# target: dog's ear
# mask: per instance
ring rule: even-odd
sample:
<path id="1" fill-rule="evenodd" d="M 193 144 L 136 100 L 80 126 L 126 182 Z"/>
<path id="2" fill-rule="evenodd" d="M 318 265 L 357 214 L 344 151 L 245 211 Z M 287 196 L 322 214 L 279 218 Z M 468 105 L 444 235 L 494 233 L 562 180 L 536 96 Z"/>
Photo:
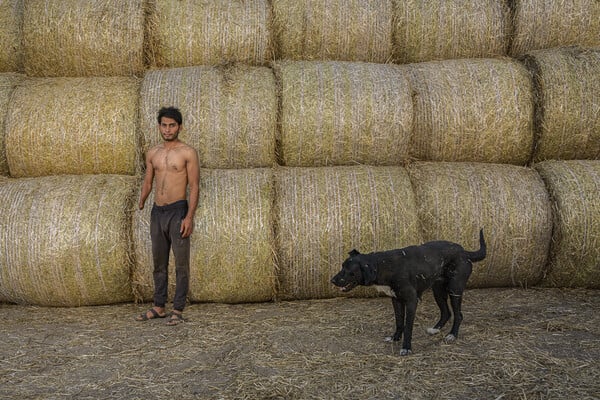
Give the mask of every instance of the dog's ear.
<path id="1" fill-rule="evenodd" d="M 354 249 L 349 252 L 350 257 L 353 257 L 360 254 L 356 249 Z"/>
<path id="2" fill-rule="evenodd" d="M 361 269 L 363 276 L 364 284 L 365 286 L 372 285 L 376 280 L 377 276 L 377 272 L 375 267 L 369 264 L 363 263 L 361 261 Z"/>

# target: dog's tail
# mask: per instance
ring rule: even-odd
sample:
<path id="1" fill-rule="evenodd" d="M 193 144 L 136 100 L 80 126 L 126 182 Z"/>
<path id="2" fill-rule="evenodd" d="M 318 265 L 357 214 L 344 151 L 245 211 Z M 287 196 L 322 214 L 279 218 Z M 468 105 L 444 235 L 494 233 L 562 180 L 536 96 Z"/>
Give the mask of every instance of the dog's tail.
<path id="1" fill-rule="evenodd" d="M 479 240 L 480 244 L 480 249 L 476 251 L 472 252 L 466 251 L 467 257 L 473 262 L 475 262 L 483 260 L 486 256 L 486 245 L 483 232 L 483 228 L 482 230 L 481 228 L 479 237 L 480 236 Z"/>

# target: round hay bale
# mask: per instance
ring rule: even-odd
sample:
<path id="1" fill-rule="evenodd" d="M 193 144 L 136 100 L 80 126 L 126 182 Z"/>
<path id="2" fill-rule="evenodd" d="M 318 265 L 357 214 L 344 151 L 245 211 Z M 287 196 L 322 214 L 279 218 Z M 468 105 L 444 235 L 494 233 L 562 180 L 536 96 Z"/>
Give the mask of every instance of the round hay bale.
<path id="1" fill-rule="evenodd" d="M 199 65 L 211 65 L 232 62 L 239 62 L 254 65 L 263 65 L 273 59 L 271 27 L 271 9 L 268 0 L 232 0 L 228 1 L 216 0 L 153 0 L 149 3 L 150 7 L 148 26 L 151 64 L 158 67 L 183 67 Z"/>
<path id="2" fill-rule="evenodd" d="M 144 71 L 144 0 L 24 0 L 23 35 L 24 68 L 27 75 L 41 77 L 127 76 L 139 74 Z"/>
<path id="3" fill-rule="evenodd" d="M 275 165 L 275 139 L 277 128 L 277 113 L 278 103 L 274 76 L 270 68 L 264 67 L 255 67 L 236 64 L 216 67 L 212 66 L 192 67 L 150 71 L 145 76 L 141 85 L 140 104 L 140 126 L 142 134 L 144 152 L 149 148 L 161 142 L 156 118 L 158 110 L 164 106 L 176 106 L 182 111 L 184 129 L 179 138 L 198 150 L 201 168 L 236 168 L 269 167 Z"/>
<path id="4" fill-rule="evenodd" d="M 134 174 L 139 151 L 137 128 L 138 81 L 134 78 L 109 77 L 105 78 L 32 78 L 24 81 L 13 91 L 6 119 L 6 153 L 10 172 L 13 177 L 25 177 L 66 174 Z"/>
<path id="5" fill-rule="evenodd" d="M 547 161 L 534 165 L 543 178 L 550 193 L 554 210 L 554 227 L 549 260 L 549 270 L 542 283 L 546 286 L 561 287 L 580 287 L 600 289 L 600 160 L 576 160 L 572 161 Z"/>
<path id="6" fill-rule="evenodd" d="M 11 73 L 0 73 L 0 175 L 8 175 L 9 173 L 8 163 L 6 159 L 5 136 L 5 121 L 11 95 L 16 85 L 24 78 L 22 75 Z"/>
<path id="7" fill-rule="evenodd" d="M 512 286 L 532 286 L 540 281 L 546 263 L 552 230 L 552 219 L 550 201 L 543 182 L 535 170 L 528 168 L 508 165 L 477 163 L 414 163 L 408 168 L 415 192 L 418 210 L 426 241 L 433 240 L 447 240 L 461 244 L 468 250 L 479 249 L 479 229 L 483 227 L 488 249 L 486 259 L 475 264 L 468 286 L 474 288 Z"/>
<path id="8" fill-rule="evenodd" d="M 408 159 L 413 112 L 413 107 L 410 89 L 404 67 L 387 64 L 341 62 L 291 62 L 275 63 L 276 75 L 281 86 L 280 137 L 280 157 L 283 165 L 310 167 L 314 166 L 359 164 L 382 165 L 399 165 Z"/>
<path id="9" fill-rule="evenodd" d="M 22 36 L 22 0 L 5 0 L 0 2 L 0 73 L 5 72 L 21 72 L 22 68 L 22 46 L 21 42 Z"/>
<path id="10" fill-rule="evenodd" d="M 280 292 L 279 297 L 286 300 L 323 298 L 339 296 L 340 292 L 329 281 L 338 272 L 352 248 L 364 253 L 394 249 L 421 242 L 421 236 L 411 184 L 405 169 L 401 167 L 340 167 L 282 168 L 277 170 L 276 182 L 275 220 L 277 257 L 279 264 Z M 351 292 L 352 296 L 376 295 L 374 289 L 358 288 Z"/>
<path id="11" fill-rule="evenodd" d="M 273 190 L 272 169 L 216 170 L 201 169 L 200 182 L 200 201 L 195 216 L 195 227 L 191 239 L 190 288 L 188 297 L 191 302 L 216 302 L 235 303 L 268 301 L 274 298 L 276 287 L 276 275 L 273 245 L 272 216 Z M 137 259 L 134 274 L 134 289 L 138 298 L 151 301 L 153 292 L 151 244 L 149 230 L 152 195 L 143 211 L 136 213 L 134 217 L 134 237 Z M 170 267 L 170 285 L 169 296 L 174 295 L 174 263 Z"/>
<path id="12" fill-rule="evenodd" d="M 272 0 L 273 14 L 273 28 L 277 49 L 277 59 L 300 60 L 323 60 L 360 61 L 380 63 L 388 62 L 392 57 L 392 27 L 393 9 L 391 0 L 374 0 L 370 1 L 356 0 Z"/>
<path id="13" fill-rule="evenodd" d="M 561 48 L 530 52 L 522 58 L 534 77 L 534 84 L 536 106 L 535 129 L 538 140 L 534 154 L 534 162 L 552 159 L 600 159 L 600 49 Z"/>
<path id="14" fill-rule="evenodd" d="M 0 196 L 3 206 L 0 215 L 0 297 L 11 302 L 44 306 L 75 306 L 109 304 L 131 301 L 133 297 L 129 278 L 131 263 L 130 257 L 131 243 L 130 227 L 133 202 L 134 177 L 112 175 L 93 175 L 79 176 L 65 175 L 39 178 L 13 179 L 0 183 Z"/>
<path id="15" fill-rule="evenodd" d="M 411 85 L 415 94 L 414 126 L 412 140 L 411 153 L 414 158 L 425 161 L 455 161 L 501 163 L 523 165 L 530 159 L 533 145 L 533 100 L 531 79 L 525 67 L 516 61 L 508 59 L 461 59 L 412 64 L 408 67 Z"/>
<path id="16" fill-rule="evenodd" d="M 414 63 L 441 59 L 482 58 L 507 54 L 509 33 L 509 11 L 504 1 L 490 0 L 438 0 L 434 1 L 412 0 L 394 0 L 394 55 L 397 63 Z"/>
<path id="17" fill-rule="evenodd" d="M 550 1 L 544 0 L 516 0 L 511 2 L 513 9 L 513 22 L 514 30 L 510 54 L 516 56 L 535 50 L 566 46 L 579 45 L 586 47 L 595 47 L 600 46 L 600 1 L 593 0 Z"/>

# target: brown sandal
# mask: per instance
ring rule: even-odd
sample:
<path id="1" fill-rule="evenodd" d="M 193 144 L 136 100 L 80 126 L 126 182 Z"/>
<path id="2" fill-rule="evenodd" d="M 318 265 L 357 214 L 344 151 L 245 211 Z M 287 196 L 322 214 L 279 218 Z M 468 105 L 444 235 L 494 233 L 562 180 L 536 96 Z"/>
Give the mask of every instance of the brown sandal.
<path id="1" fill-rule="evenodd" d="M 182 313 L 178 313 L 172 312 L 166 324 L 168 326 L 174 326 L 179 324 L 185 321 L 185 320 L 183 317 Z"/>
<path id="2" fill-rule="evenodd" d="M 164 315 L 159 314 L 154 308 L 150 309 L 144 313 L 140 314 L 139 316 L 135 318 L 137 322 L 138 321 L 147 321 L 151 319 L 162 318 L 168 317 L 167 316 L 167 314 L 162 314 Z M 151 316 L 148 316 L 149 311 L 151 314 Z"/>

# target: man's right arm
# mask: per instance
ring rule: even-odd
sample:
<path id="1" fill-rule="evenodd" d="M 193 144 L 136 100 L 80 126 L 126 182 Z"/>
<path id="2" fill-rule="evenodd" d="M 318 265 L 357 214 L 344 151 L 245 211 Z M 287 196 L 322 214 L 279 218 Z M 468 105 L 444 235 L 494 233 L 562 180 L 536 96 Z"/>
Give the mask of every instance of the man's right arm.
<path id="1" fill-rule="evenodd" d="M 153 181 L 154 177 L 154 169 L 151 160 L 151 149 L 146 156 L 146 169 L 142 185 L 140 198 L 139 203 L 139 209 L 141 210 L 144 208 L 145 202 L 152 190 Z"/>

